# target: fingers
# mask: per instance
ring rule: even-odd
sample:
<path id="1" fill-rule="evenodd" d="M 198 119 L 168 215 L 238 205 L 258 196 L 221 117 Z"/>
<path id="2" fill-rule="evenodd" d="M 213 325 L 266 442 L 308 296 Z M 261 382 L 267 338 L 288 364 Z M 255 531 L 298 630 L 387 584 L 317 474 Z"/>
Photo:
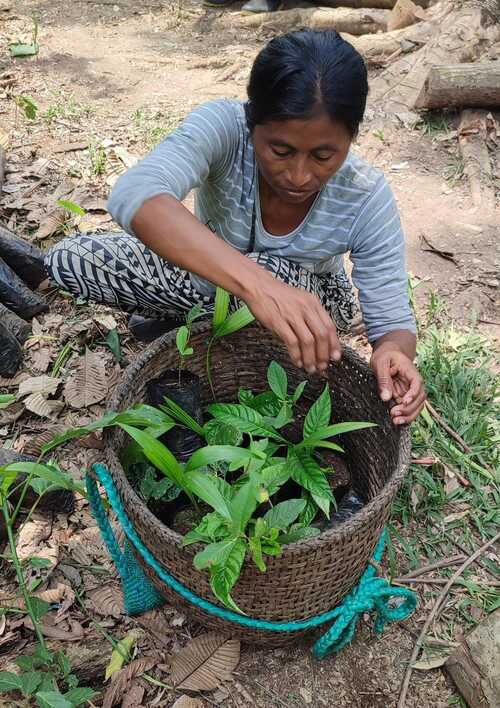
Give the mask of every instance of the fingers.
<path id="1" fill-rule="evenodd" d="M 376 375 L 379 392 L 381 399 L 386 402 L 390 400 L 394 396 L 393 382 L 391 372 L 391 359 L 390 355 L 384 355 L 379 358 L 372 360 L 372 366 Z"/>
<path id="2" fill-rule="evenodd" d="M 406 389 L 403 394 L 398 396 L 397 405 L 391 409 L 391 414 L 393 421 L 396 425 L 407 424 L 413 421 L 420 413 L 424 404 L 426 397 L 425 389 L 423 380 L 412 362 L 408 360 L 400 365 L 398 375 L 399 381 L 403 380 L 399 389 Z"/>
<path id="3" fill-rule="evenodd" d="M 394 424 L 397 425 L 408 424 L 414 421 L 420 413 L 426 400 L 426 394 L 424 389 L 422 388 L 411 403 L 407 405 L 400 403 L 391 409 L 391 414 Z"/>
<path id="4" fill-rule="evenodd" d="M 316 370 L 321 372 L 325 372 L 331 360 L 338 361 L 341 357 L 341 347 L 340 342 L 337 336 L 336 328 L 332 320 L 323 308 L 318 301 L 316 311 L 312 316 L 306 313 L 306 325 L 314 337 L 315 355 L 315 362 L 314 366 Z M 308 373 L 315 373 L 311 371 Z"/>

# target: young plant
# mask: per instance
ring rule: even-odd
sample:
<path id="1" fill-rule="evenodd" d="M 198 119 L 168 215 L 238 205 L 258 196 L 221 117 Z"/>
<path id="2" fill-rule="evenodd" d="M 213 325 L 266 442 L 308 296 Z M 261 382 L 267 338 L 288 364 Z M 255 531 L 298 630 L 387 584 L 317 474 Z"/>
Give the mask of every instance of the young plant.
<path id="1" fill-rule="evenodd" d="M 30 485 L 38 496 L 28 513 L 24 523 L 30 519 L 44 493 L 60 488 L 83 492 L 85 491 L 55 465 L 24 462 L 19 462 L 0 467 L 0 503 L 8 541 L 9 559 L 14 567 L 18 584 L 24 603 L 24 611 L 16 608 L 3 608 L 2 612 L 18 613 L 23 611 L 30 617 L 37 639 L 37 648 L 33 654 L 17 656 L 15 662 L 21 671 L 17 672 L 0 671 L 0 694 L 8 693 L 14 699 L 36 700 L 37 706 L 81 706 L 97 695 L 92 689 L 78 686 L 78 679 L 71 671 L 71 665 L 64 652 L 52 653 L 48 650 L 41 628 L 41 619 L 51 609 L 49 604 L 32 594 L 26 584 L 22 565 L 17 552 L 15 526 L 22 503 Z M 20 472 L 26 475 L 19 484 L 18 480 Z M 36 561 L 39 566 L 43 559 L 33 558 L 32 562 Z M 18 496 L 16 504 L 12 501 L 14 493 Z M 12 705 L 18 705 L 17 700 L 13 701 Z"/>
<path id="2" fill-rule="evenodd" d="M 179 371 L 179 386 L 180 384 L 180 379 L 181 371 L 185 364 L 186 359 L 194 353 L 193 349 L 190 345 L 190 339 L 192 326 L 195 321 L 203 315 L 203 306 L 199 303 L 190 309 L 185 318 L 185 325 L 181 326 L 177 331 L 176 338 L 176 345 L 180 356 Z"/>

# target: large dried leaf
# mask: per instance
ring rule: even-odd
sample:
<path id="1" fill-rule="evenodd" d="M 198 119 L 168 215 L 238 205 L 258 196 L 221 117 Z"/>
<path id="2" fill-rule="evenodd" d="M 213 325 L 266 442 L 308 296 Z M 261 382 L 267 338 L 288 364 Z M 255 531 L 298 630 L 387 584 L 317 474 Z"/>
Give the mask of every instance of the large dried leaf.
<path id="1" fill-rule="evenodd" d="M 29 558 L 38 557 L 46 559 L 50 561 L 52 566 L 56 566 L 59 556 L 59 547 L 54 535 L 51 534 L 52 524 L 51 520 L 44 518 L 39 518 L 30 521 L 22 526 L 18 534 L 16 544 L 17 553 L 20 559 L 25 560 Z"/>
<path id="2" fill-rule="evenodd" d="M 97 588 L 89 592 L 88 595 L 96 612 L 102 616 L 111 616 L 117 619 L 124 614 L 123 598 L 120 588 L 115 585 L 110 584 Z"/>
<path id="3" fill-rule="evenodd" d="M 30 395 L 24 400 L 24 404 L 27 410 L 41 417 L 52 419 L 56 418 L 64 406 L 64 405 L 61 401 L 53 400 L 47 400 L 41 393 L 35 393 Z"/>
<path id="4" fill-rule="evenodd" d="M 44 373 L 48 370 L 53 357 L 53 353 L 51 347 L 39 347 L 31 352 L 31 359 L 33 364 L 33 368 L 37 371 Z"/>
<path id="5" fill-rule="evenodd" d="M 169 620 L 165 612 L 165 608 L 161 607 L 149 611 L 137 617 L 137 621 L 150 633 L 156 637 L 163 645 L 168 646 L 171 644 L 172 635 L 174 631 L 171 626 Z"/>
<path id="6" fill-rule="evenodd" d="M 232 672 L 238 664 L 240 656 L 240 642 L 215 632 L 211 632 L 199 636 L 192 640 L 177 654 L 172 658 L 172 666 L 171 681 L 175 687 L 184 690 L 212 690 L 218 687 L 221 682 L 230 678 Z"/>
<path id="7" fill-rule="evenodd" d="M 45 396 L 54 395 L 62 379 L 52 377 L 45 375 L 27 378 L 19 384 L 18 396 L 22 397 L 29 394 L 41 394 Z"/>
<path id="8" fill-rule="evenodd" d="M 104 399 L 107 394 L 108 388 L 106 380 L 105 367 L 102 357 L 86 348 L 85 355 L 79 359 L 76 371 L 68 381 L 65 388 L 65 398 L 68 404 L 74 408 L 80 409 L 97 403 Z"/>
<path id="9" fill-rule="evenodd" d="M 175 702 L 172 706 L 172 708 L 204 708 L 204 703 L 201 699 L 185 695 L 181 695 Z"/>
<path id="10" fill-rule="evenodd" d="M 421 659 L 412 664 L 412 668 L 417 670 L 424 671 L 432 670 L 440 667 L 444 665 L 449 657 L 449 654 L 434 656 Z"/>
<path id="11" fill-rule="evenodd" d="M 43 240 L 51 236 L 61 229 L 66 220 L 66 213 L 64 209 L 58 208 L 50 211 L 49 213 L 45 214 L 40 223 L 40 225 L 33 237 L 37 240 Z"/>
<path id="12" fill-rule="evenodd" d="M 19 419 L 22 415 L 25 409 L 24 405 L 21 401 L 17 401 L 5 409 L 0 409 L 0 426 L 8 425 L 14 422 Z"/>
<path id="13" fill-rule="evenodd" d="M 110 684 L 106 691 L 103 701 L 103 708 L 111 708 L 120 702 L 127 691 L 129 686 L 134 679 L 153 668 L 157 664 L 159 659 L 156 657 L 141 657 L 131 662 L 125 667 L 112 676 Z"/>
<path id="14" fill-rule="evenodd" d="M 39 433 L 31 437 L 24 446 L 22 450 L 23 453 L 38 458 L 41 453 L 41 447 L 51 441 L 54 436 L 64 432 L 67 428 L 67 426 L 60 424 L 50 426 L 52 427 Z"/>
<path id="15" fill-rule="evenodd" d="M 123 700 L 121 708 L 141 708 L 145 692 L 145 687 L 137 682 L 132 685 L 128 690 L 126 695 Z"/>

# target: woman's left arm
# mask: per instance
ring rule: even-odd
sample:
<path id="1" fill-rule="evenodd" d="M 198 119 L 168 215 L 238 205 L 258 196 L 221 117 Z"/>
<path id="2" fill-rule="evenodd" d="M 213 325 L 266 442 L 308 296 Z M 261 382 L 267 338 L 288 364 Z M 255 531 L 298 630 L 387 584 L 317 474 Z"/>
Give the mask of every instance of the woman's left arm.
<path id="1" fill-rule="evenodd" d="M 371 366 L 377 378 L 381 398 L 385 401 L 395 399 L 396 405 L 390 411 L 396 425 L 409 423 L 417 417 L 423 406 L 426 397 L 423 382 L 413 362 L 416 349 L 416 328 L 408 297 L 407 282 L 404 254 L 404 239 L 397 207 L 393 194 L 385 178 L 381 177 L 360 212 L 353 227 L 350 241 L 351 259 L 353 263 L 353 281 L 359 291 L 359 297 L 369 340 L 373 348 Z"/>

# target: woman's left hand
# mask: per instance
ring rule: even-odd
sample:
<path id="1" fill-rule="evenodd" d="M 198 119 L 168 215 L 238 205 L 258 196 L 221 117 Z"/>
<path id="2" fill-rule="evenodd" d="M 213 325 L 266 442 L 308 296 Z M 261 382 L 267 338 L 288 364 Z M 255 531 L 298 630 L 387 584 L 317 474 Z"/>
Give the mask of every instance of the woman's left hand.
<path id="1" fill-rule="evenodd" d="M 423 380 L 411 359 L 397 348 L 390 348 L 386 345 L 372 352 L 371 366 L 376 376 L 381 399 L 386 402 L 393 398 L 397 403 L 390 411 L 394 425 L 408 424 L 415 420 L 423 408 L 426 398 L 426 394 Z"/>

